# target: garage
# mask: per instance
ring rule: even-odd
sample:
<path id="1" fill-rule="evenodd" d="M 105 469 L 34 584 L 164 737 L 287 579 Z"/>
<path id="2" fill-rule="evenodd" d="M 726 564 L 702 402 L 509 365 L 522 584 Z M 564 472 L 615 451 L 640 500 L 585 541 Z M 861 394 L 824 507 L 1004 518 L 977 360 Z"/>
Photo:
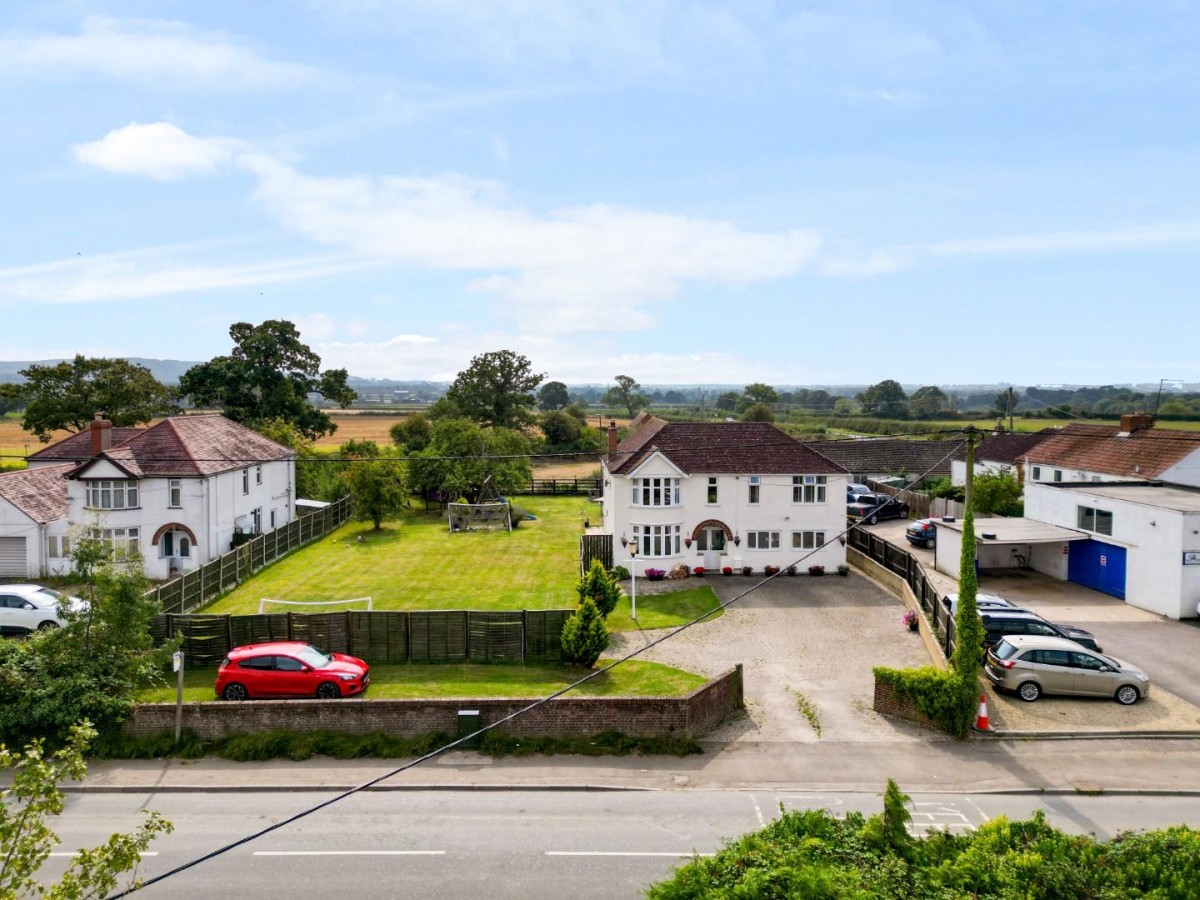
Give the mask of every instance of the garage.
<path id="1" fill-rule="evenodd" d="M 1062 579 L 1068 576 L 1068 565 L 1075 544 L 1089 543 L 1089 536 L 1084 532 L 1023 518 L 995 518 L 975 518 L 976 550 L 977 563 L 979 571 L 1000 572 L 1007 570 L 1030 569 Z M 962 540 L 962 522 L 944 518 L 937 523 L 936 570 L 954 579 L 958 579 Z"/>
<path id="2" fill-rule="evenodd" d="M 2 537 L 0 541 L 0 577 L 11 578 L 26 578 L 27 574 L 26 537 Z"/>
<path id="3" fill-rule="evenodd" d="M 1074 542 L 1070 545 L 1068 572 L 1068 581 L 1124 600 L 1126 589 L 1126 548 L 1092 539 L 1086 541 Z"/>

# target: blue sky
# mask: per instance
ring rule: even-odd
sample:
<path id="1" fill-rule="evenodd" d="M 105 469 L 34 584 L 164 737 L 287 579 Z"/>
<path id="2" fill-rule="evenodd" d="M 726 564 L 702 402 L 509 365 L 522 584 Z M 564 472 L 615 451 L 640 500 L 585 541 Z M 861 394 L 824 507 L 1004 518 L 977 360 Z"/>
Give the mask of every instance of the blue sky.
<path id="1" fill-rule="evenodd" d="M 1185 2 L 821 3 L 516 0 L 94 3 L 78 0 L 0 6 L 0 76 L 7 141 L 0 143 L 0 359 L 90 354 L 202 359 L 228 352 L 230 323 L 288 317 L 327 363 L 364 376 L 447 380 L 486 350 L 516 349 L 553 380 L 606 382 L 623 372 L 645 383 L 1045 383 L 1200 381 L 1194 337 L 1200 297 L 1200 6 Z"/>

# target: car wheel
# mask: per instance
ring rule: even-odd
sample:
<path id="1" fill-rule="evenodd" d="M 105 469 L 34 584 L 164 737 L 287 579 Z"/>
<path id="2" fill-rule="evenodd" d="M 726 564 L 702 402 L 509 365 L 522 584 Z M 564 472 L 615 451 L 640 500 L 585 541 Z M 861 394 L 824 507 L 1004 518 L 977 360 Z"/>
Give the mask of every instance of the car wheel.
<path id="1" fill-rule="evenodd" d="M 1123 705 L 1132 705 L 1138 701 L 1140 694 L 1136 687 L 1129 685 L 1123 685 L 1115 692 L 1115 699 Z"/>
<path id="2" fill-rule="evenodd" d="M 236 683 L 231 683 L 225 687 L 222 695 L 225 700 L 232 701 L 243 701 L 248 699 L 248 693 L 243 685 Z"/>
<path id="3" fill-rule="evenodd" d="M 867 524 L 872 525 L 876 524 L 878 519 L 876 515 L 871 515 L 867 517 Z"/>
<path id="4" fill-rule="evenodd" d="M 935 539 L 931 538 L 924 541 L 924 546 L 929 549 L 933 549 L 935 546 Z"/>
<path id="5" fill-rule="evenodd" d="M 39 631 L 44 631 L 60 627 L 56 621 L 50 620 L 46 620 L 39 623 L 37 627 Z"/>
<path id="6" fill-rule="evenodd" d="M 324 682 L 318 686 L 316 693 L 317 698 L 326 700 L 333 699 L 337 699 L 341 697 L 341 692 L 338 686 L 331 682 Z"/>
<path id="7" fill-rule="evenodd" d="M 1035 682 L 1023 682 L 1016 690 L 1021 700 L 1028 702 L 1034 702 L 1039 698 L 1042 691 L 1039 685 Z"/>
<path id="8" fill-rule="evenodd" d="M 905 520 L 909 518 L 910 512 L 907 508 L 901 510 L 900 518 Z"/>

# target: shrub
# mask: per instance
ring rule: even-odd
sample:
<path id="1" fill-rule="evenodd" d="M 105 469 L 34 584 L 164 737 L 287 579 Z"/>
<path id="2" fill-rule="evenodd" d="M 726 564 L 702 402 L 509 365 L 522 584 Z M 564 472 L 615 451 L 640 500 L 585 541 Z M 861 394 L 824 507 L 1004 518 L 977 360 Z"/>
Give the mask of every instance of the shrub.
<path id="1" fill-rule="evenodd" d="M 576 589 L 580 600 L 589 599 L 593 601 L 602 615 L 606 617 L 610 614 L 620 600 L 621 594 L 617 578 L 605 570 L 603 564 L 598 560 L 593 560 L 586 575 L 577 585 Z"/>
<path id="2" fill-rule="evenodd" d="M 617 581 L 629 580 L 631 576 L 630 571 L 622 565 L 618 565 L 613 567 L 610 571 L 611 576 Z"/>
<path id="3" fill-rule="evenodd" d="M 914 669 L 895 669 L 879 667 L 872 670 L 877 681 L 890 685 L 897 692 L 911 698 L 919 710 L 926 715 L 942 730 L 958 738 L 964 738 L 968 734 L 974 717 L 978 695 L 978 685 L 974 678 L 962 678 L 956 672 L 928 666 Z"/>
<path id="4" fill-rule="evenodd" d="M 825 567 L 822 565 L 813 565 L 808 567 L 808 574 L 812 576 L 823 576 L 825 573 Z"/>
<path id="5" fill-rule="evenodd" d="M 844 563 L 838 565 L 837 570 L 839 575 L 844 577 L 850 575 L 850 566 Z"/>
<path id="6" fill-rule="evenodd" d="M 602 614 L 591 599 L 585 598 L 574 613 L 564 623 L 561 640 L 564 661 L 578 664 L 590 669 L 609 644 L 609 637 Z"/>

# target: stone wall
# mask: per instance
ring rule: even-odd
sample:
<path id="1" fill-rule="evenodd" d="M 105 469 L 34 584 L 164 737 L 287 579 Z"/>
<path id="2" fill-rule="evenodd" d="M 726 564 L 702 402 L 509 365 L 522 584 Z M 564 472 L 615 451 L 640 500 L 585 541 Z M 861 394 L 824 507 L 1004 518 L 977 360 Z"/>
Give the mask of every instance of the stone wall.
<path id="1" fill-rule="evenodd" d="M 398 736 L 415 737 L 436 732 L 457 734 L 459 710 L 478 710 L 482 726 L 490 725 L 528 706 L 533 701 L 491 698 L 440 700 L 347 699 L 334 701 L 302 700 L 265 700 L 236 703 L 217 701 L 184 703 L 182 725 L 206 740 L 241 733 L 281 729 L 306 732 L 326 730 L 360 734 L 380 731 Z M 500 730 L 515 736 L 585 736 L 613 730 L 632 736 L 701 737 L 743 705 L 742 669 L 740 665 L 683 697 L 562 697 L 536 708 L 500 726 Z M 175 703 L 152 703 L 136 706 L 123 728 L 130 735 L 146 735 L 175 730 Z"/>
<path id="2" fill-rule="evenodd" d="M 874 698 L 873 707 L 875 711 L 884 716 L 902 719 L 935 730 L 940 730 L 932 720 L 917 708 L 913 700 L 908 695 L 897 693 L 891 685 L 876 679 L 874 686 Z"/>

